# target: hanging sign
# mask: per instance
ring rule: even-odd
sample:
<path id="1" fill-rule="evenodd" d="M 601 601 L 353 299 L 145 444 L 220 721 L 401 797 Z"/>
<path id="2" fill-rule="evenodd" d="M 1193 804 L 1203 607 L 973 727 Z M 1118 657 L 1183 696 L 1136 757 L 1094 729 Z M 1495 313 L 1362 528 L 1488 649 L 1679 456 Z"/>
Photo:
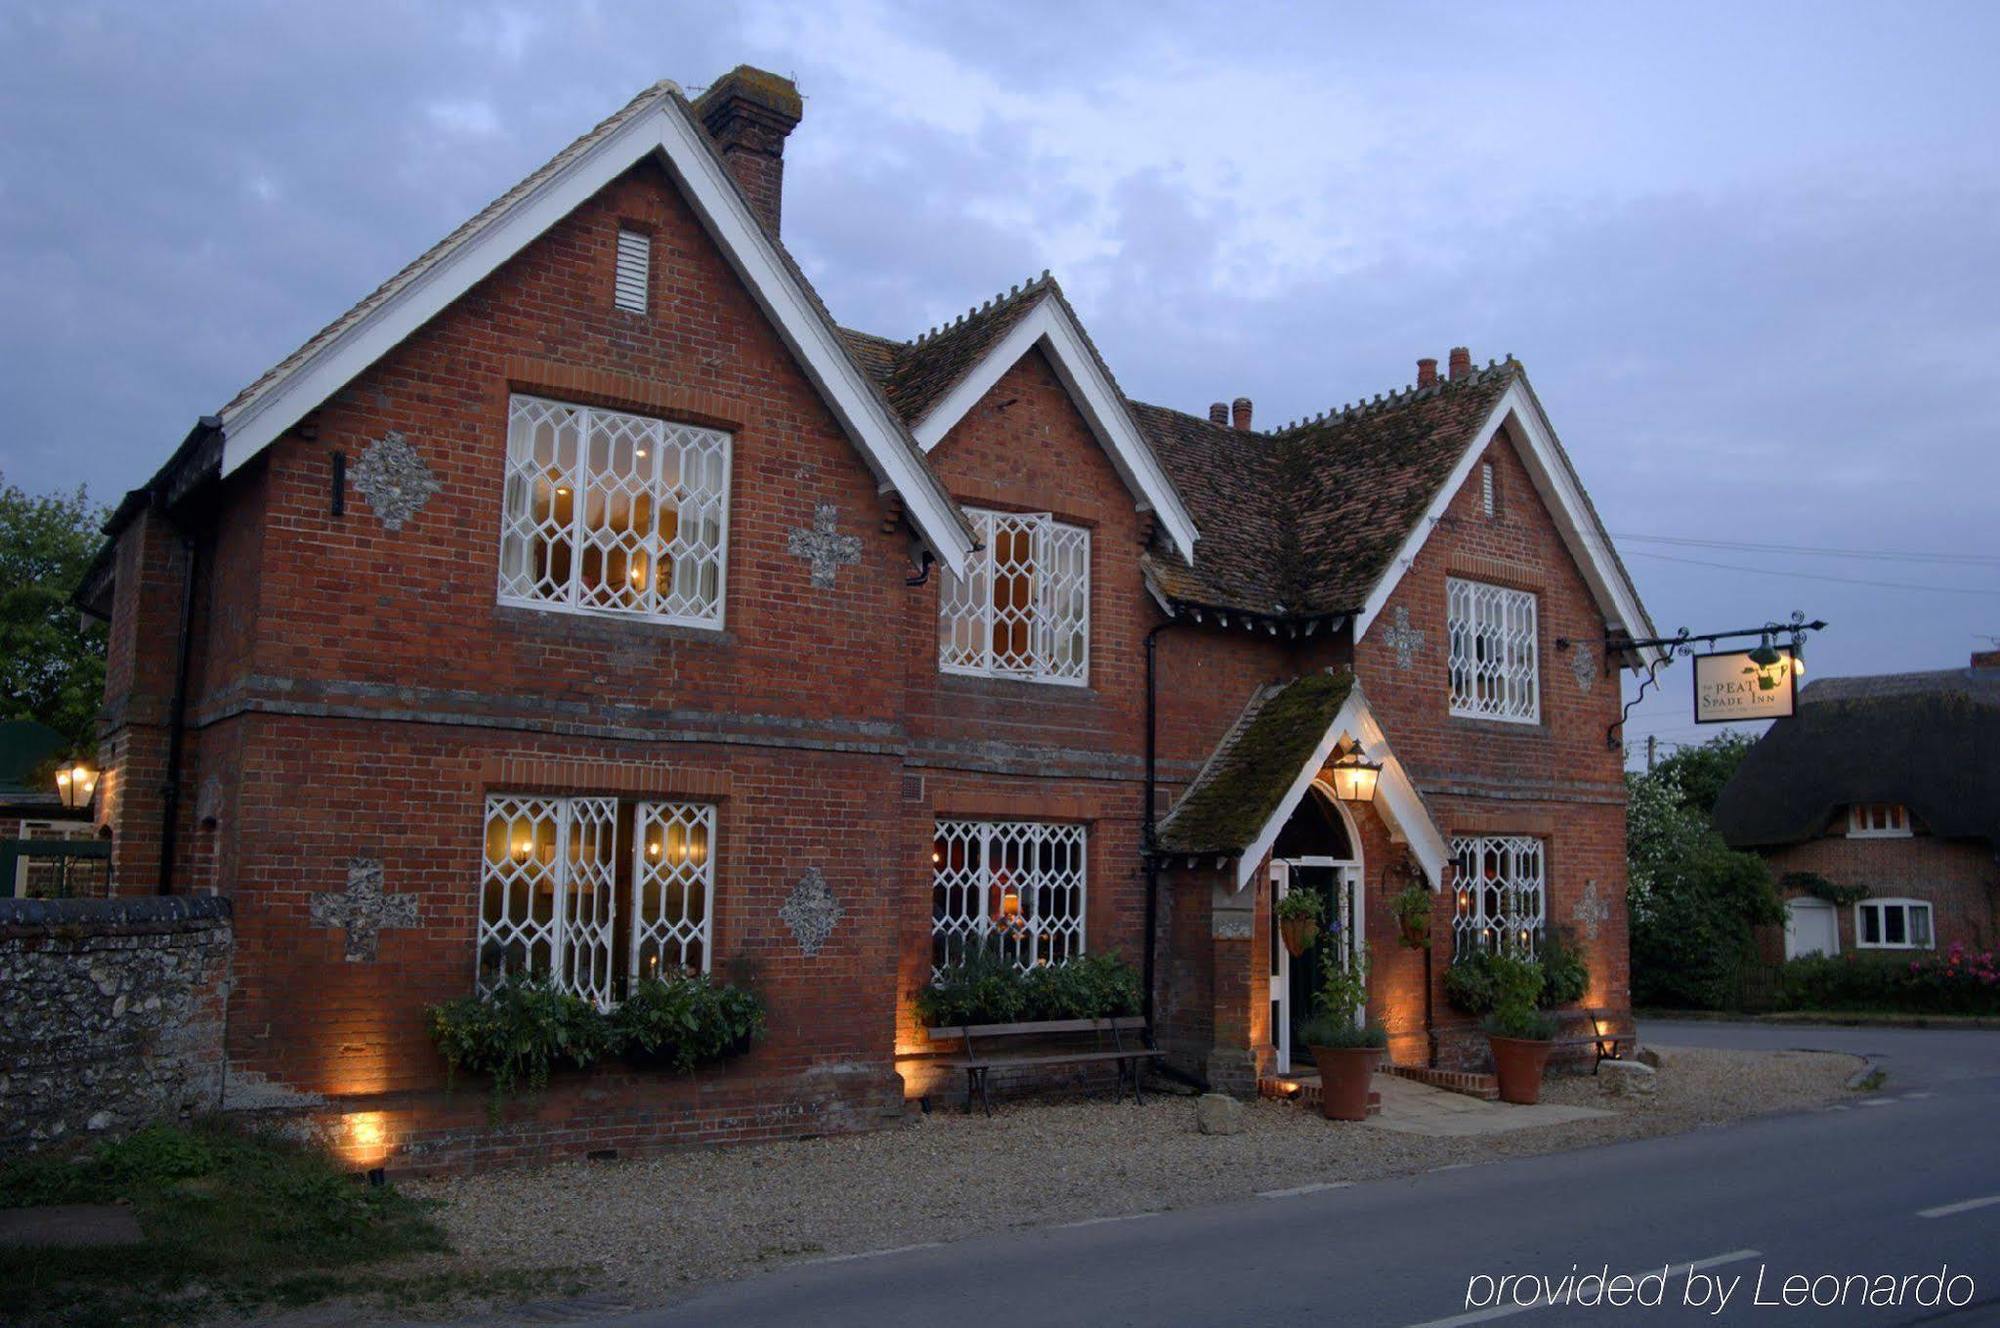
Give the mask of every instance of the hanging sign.
<path id="1" fill-rule="evenodd" d="M 1694 721 L 1699 724 L 1753 721 L 1789 717 L 1795 712 L 1797 668 L 1790 645 L 1772 647 L 1779 657 L 1775 662 L 1759 665 L 1747 650 L 1694 656 Z"/>

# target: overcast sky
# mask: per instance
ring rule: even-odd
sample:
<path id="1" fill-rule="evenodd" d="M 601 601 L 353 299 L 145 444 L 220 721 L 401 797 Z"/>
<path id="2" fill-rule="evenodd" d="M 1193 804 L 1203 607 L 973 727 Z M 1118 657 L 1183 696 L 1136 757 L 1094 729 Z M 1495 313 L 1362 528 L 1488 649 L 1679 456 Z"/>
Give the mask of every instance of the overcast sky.
<path id="1" fill-rule="evenodd" d="M 1416 359 L 1457 345 L 1522 359 L 1662 629 L 1716 630 L 1804 611 L 1833 624 L 1808 652 L 1815 674 L 1953 666 L 2000 628 L 2000 243 L 1999 5 L 1198 5 L 837 3 L 565 6 L 0 4 L 0 472 L 30 490 L 86 485 L 104 501 L 144 481 L 191 424 L 424 248 L 655 78 L 693 90 L 739 61 L 794 75 L 807 111 L 787 150 L 786 239 L 842 321 L 904 338 L 1048 266 L 1062 281 L 1128 394 L 1198 412 L 1215 399 L 1250 395 L 1265 425 L 1409 383 Z M 1690 741 L 1687 667 L 1634 716 L 1632 736 Z M 1827 557 L 1740 548 L 1744 543 L 1945 555 L 1951 559 Z"/>

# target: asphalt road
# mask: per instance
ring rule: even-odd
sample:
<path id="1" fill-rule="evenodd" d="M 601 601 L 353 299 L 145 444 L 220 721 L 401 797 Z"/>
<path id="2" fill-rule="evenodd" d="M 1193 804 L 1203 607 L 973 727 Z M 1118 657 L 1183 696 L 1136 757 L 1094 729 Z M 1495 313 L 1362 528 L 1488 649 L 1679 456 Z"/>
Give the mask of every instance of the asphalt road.
<path id="1" fill-rule="evenodd" d="M 1645 1026 L 1646 1038 L 1664 1044 L 1845 1050 L 1872 1054 L 1889 1074 L 1881 1091 L 1835 1107 L 1669 1137 L 1169 1213 L 1024 1230 L 956 1243 L 797 1265 L 608 1323 L 640 1328 L 680 1325 L 1090 1325 L 1374 1325 L 1433 1328 L 1510 1319 L 1523 1328 L 1585 1324 L 2000 1325 L 2000 1033 L 1691 1023 Z M 1518 1280 L 1499 1290 L 1501 1276 L 1559 1277 L 1570 1273 L 1651 1274 L 1626 1304 L 1516 1306 Z M 1892 1276 L 1899 1304 L 1869 1306 L 1862 1297 L 1884 1284 L 1818 1281 L 1822 1298 L 1845 1289 L 1845 1304 L 1784 1306 L 1785 1280 Z M 1718 1285 L 1731 1288 L 1727 1307 L 1715 1313 Z M 1578 1293 L 1595 1299 L 1598 1284 L 1585 1280 Z"/>

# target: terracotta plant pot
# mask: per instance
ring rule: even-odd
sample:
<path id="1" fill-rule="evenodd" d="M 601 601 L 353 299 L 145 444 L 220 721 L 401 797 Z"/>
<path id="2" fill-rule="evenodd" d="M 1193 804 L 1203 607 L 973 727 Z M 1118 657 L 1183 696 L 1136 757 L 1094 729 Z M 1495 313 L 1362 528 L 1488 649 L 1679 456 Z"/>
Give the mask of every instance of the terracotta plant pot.
<path id="1" fill-rule="evenodd" d="M 1427 949 L 1430 943 L 1429 921 L 1417 923 L 1399 921 L 1401 943 L 1404 947 L 1412 949 Z"/>
<path id="2" fill-rule="evenodd" d="M 1303 955 L 1312 945 L 1318 934 L 1320 926 L 1318 921 L 1309 917 L 1284 918 L 1280 923 L 1281 937 L 1287 951 L 1294 957 Z"/>
<path id="3" fill-rule="evenodd" d="M 1309 1049 L 1319 1072 L 1322 1111 L 1325 1119 L 1363 1122 L 1366 1118 L 1372 1076 L 1385 1051 L 1380 1047 L 1340 1048 L 1313 1046 Z"/>
<path id="4" fill-rule="evenodd" d="M 1547 1041 L 1507 1038 L 1489 1034 L 1488 1038 L 1495 1066 L 1500 1100 L 1511 1104 L 1532 1105 L 1537 1103 L 1545 1066 L 1551 1053 L 1553 1044 Z"/>

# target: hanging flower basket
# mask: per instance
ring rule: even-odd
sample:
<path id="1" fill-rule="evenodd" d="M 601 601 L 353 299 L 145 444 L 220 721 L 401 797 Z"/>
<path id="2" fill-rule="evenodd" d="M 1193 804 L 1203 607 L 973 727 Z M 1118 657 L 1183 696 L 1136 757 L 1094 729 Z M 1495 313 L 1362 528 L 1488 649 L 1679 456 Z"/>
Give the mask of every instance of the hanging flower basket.
<path id="1" fill-rule="evenodd" d="M 1301 956 L 1312 946 L 1318 935 L 1320 928 L 1319 919 L 1308 916 L 1296 916 L 1282 919 L 1280 925 L 1281 938 L 1288 952 L 1295 957 Z"/>

